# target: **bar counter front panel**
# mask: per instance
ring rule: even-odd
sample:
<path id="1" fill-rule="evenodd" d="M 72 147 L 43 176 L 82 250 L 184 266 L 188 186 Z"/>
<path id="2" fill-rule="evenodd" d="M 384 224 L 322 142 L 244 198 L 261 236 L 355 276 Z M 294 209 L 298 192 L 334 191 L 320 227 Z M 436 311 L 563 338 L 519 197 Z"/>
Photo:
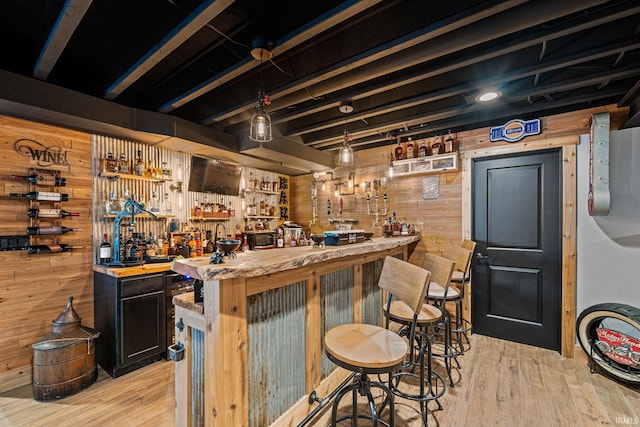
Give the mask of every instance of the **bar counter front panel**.
<path id="1" fill-rule="evenodd" d="M 407 259 L 409 246 L 419 241 L 418 235 L 398 238 L 382 239 L 340 247 L 313 248 L 303 247 L 244 253 L 219 265 L 208 264 L 208 260 L 186 260 L 173 262 L 172 270 L 204 279 L 204 304 L 193 304 L 193 294 L 175 296 L 176 320 L 183 320 L 183 330 L 176 329 L 176 342 L 180 341 L 185 347 L 185 358 L 176 364 L 176 425 L 187 426 L 202 423 L 212 426 L 244 425 L 252 427 L 298 425 L 318 404 L 308 404 L 308 394 L 314 389 L 321 398 L 328 395 L 348 374 L 337 368 L 324 355 L 322 341 L 325 331 L 344 323 L 361 322 L 382 325 L 382 295 L 376 284 L 386 255 Z"/>

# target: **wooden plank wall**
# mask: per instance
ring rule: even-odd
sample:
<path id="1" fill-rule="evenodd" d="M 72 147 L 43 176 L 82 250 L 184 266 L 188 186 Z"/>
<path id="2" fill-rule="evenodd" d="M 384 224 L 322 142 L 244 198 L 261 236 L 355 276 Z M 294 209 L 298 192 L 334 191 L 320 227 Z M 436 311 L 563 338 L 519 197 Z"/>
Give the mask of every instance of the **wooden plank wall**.
<path id="1" fill-rule="evenodd" d="M 424 251 L 441 253 L 446 243 L 459 244 L 463 237 L 463 198 L 471 189 L 462 189 L 462 170 L 439 174 L 439 196 L 437 200 L 422 200 L 422 180 L 426 175 L 415 175 L 391 178 L 388 184 L 388 216 L 395 211 L 398 218 L 405 218 L 408 223 L 417 225 L 423 232 L 423 245 L 418 245 L 409 261 L 421 265 Z M 515 144 L 540 144 L 543 149 L 545 139 L 589 133 L 589 116 L 594 113 L 607 111 L 611 113 L 611 130 L 617 130 L 628 118 L 628 109 L 610 105 L 601 107 L 541 118 L 543 132 L 539 135 L 529 137 Z M 385 174 L 392 146 L 355 152 L 355 165 L 348 167 L 339 167 L 334 170 L 334 176 L 346 181 L 350 173 L 355 173 L 356 184 L 377 179 Z M 311 186 L 314 178 L 310 175 L 292 177 L 291 206 L 291 219 L 307 228 L 312 217 Z M 342 196 L 344 205 L 343 217 L 358 217 L 359 223 L 353 227 L 375 232 L 376 237 L 382 235 L 381 223 L 374 226 L 371 217 L 367 215 L 365 187 L 357 187 L 354 195 Z M 456 134 L 456 145 L 462 157 L 467 150 L 487 149 L 487 155 L 510 143 L 489 141 L 489 128 L 481 128 Z M 335 207 L 338 200 L 333 194 L 333 183 L 328 183 L 324 192 L 318 184 L 318 221 L 310 227 L 316 232 L 333 229 L 334 225 L 329 224 L 327 212 L 327 198 Z M 324 175 L 318 179 L 325 179 Z"/>
<path id="2" fill-rule="evenodd" d="M 9 192 L 24 193 L 30 191 L 26 181 L 11 180 L 10 175 L 26 175 L 29 168 L 54 169 L 60 170 L 61 176 L 67 178 L 67 184 L 60 192 L 69 194 L 69 202 L 61 202 L 61 208 L 73 212 L 79 212 L 80 216 L 61 219 L 60 224 L 69 227 L 82 228 L 82 232 L 74 232 L 59 236 L 59 242 L 83 247 L 66 253 L 29 255 L 26 251 L 0 251 L 0 349 L 0 392 L 31 382 L 32 345 L 51 331 L 51 323 L 63 310 L 70 295 L 74 297 L 73 305 L 85 326 L 93 326 L 93 301 L 91 195 L 91 138 L 89 134 L 7 117 L 0 115 L 0 235 L 24 235 L 30 222 L 27 216 L 28 200 L 6 197 Z M 43 166 L 16 151 L 14 143 L 24 137 L 47 147 L 58 147 L 67 152 L 68 167 Z M 41 220 L 42 224 L 54 225 L 52 220 Z"/>

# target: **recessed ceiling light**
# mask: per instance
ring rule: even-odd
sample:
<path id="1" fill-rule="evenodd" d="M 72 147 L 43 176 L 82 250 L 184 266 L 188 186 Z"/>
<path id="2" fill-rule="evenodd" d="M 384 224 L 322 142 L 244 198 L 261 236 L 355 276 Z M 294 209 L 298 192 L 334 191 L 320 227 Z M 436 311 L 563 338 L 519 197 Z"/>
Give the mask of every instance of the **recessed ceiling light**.
<path id="1" fill-rule="evenodd" d="M 501 96 L 501 92 L 497 90 L 488 90 L 484 91 L 477 96 L 476 99 L 477 102 L 488 102 L 496 99 L 500 97 Z"/>

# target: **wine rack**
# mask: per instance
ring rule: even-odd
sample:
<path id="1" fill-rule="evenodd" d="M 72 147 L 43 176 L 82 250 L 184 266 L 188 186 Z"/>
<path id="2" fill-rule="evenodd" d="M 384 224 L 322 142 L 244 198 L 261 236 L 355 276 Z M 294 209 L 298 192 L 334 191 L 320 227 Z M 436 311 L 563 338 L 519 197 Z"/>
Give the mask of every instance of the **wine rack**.
<path id="1" fill-rule="evenodd" d="M 53 234 L 49 235 L 28 235 L 28 252 L 31 254 L 41 253 L 36 248 L 41 245 L 48 246 L 48 250 L 43 251 L 42 253 L 58 252 L 67 251 L 67 246 L 60 243 L 60 234 Z M 34 175 L 43 176 L 55 181 L 64 181 L 60 175 L 59 171 L 44 169 L 30 168 L 27 175 Z M 62 209 L 61 201 L 40 201 L 36 199 L 29 199 L 29 205 L 30 209 L 41 209 L 40 203 L 45 203 L 47 208 L 58 209 Z M 47 225 L 62 226 L 60 222 L 60 218 L 41 218 L 37 217 L 30 217 L 30 227 L 41 227 L 41 221 L 45 220 Z M 49 187 L 49 192 L 56 192 L 60 193 L 60 189 L 66 187 L 52 186 L 29 181 L 29 192 L 36 192 L 45 187 Z M 74 247 L 68 248 L 73 249 Z"/>

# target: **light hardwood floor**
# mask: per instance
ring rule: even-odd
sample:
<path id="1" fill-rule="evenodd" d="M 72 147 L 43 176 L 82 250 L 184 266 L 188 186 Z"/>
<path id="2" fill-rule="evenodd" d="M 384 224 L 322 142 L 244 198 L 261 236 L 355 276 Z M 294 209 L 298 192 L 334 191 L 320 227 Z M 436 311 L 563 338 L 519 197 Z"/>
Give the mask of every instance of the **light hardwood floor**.
<path id="1" fill-rule="evenodd" d="M 623 386 L 601 375 L 590 373 L 586 357 L 581 348 L 577 348 L 575 360 L 563 358 L 559 353 L 515 343 L 474 335 L 471 350 L 459 359 L 463 368 L 454 374 L 456 385 L 442 397 L 443 410 L 430 412 L 429 426 L 557 426 L 640 425 L 640 391 Z M 33 400 L 30 385 L 0 394 L 0 426 L 174 426 L 173 401 L 174 393 L 173 362 L 160 361 L 116 379 L 112 379 L 100 369 L 98 381 L 86 390 L 58 401 L 42 403 Z M 397 426 L 421 426 L 416 405 L 396 398 Z M 313 426 L 326 426 L 328 413 L 324 413 Z"/>

